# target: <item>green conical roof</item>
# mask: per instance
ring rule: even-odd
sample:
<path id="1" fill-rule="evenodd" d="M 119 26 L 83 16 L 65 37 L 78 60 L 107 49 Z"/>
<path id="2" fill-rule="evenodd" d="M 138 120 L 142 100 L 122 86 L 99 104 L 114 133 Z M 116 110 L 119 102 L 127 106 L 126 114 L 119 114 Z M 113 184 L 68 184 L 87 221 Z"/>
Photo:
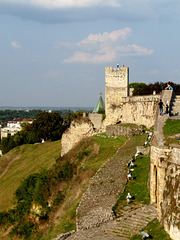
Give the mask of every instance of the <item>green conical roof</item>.
<path id="1" fill-rule="evenodd" d="M 100 97 L 96 106 L 93 111 L 93 113 L 98 113 L 100 111 L 104 111 L 105 109 L 105 105 L 101 95 L 100 96 Z"/>

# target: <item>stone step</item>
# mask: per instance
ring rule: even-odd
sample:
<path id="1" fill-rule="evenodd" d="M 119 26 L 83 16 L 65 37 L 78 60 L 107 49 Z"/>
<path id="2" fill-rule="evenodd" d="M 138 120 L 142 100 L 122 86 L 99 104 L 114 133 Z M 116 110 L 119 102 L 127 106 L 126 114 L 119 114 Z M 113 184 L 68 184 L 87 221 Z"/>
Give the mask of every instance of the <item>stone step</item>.
<path id="1" fill-rule="evenodd" d="M 129 239 L 134 235 L 137 233 L 135 231 L 134 233 L 130 232 L 126 233 L 126 232 L 115 230 L 106 230 L 105 234 L 106 233 L 108 235 L 110 235 L 124 238 L 125 239 Z"/>
<path id="2" fill-rule="evenodd" d="M 143 214 L 139 215 L 133 215 L 125 218 L 124 216 L 124 219 L 120 220 L 123 221 L 128 221 L 128 219 L 131 220 L 135 221 L 133 222 L 135 223 L 139 221 L 142 222 L 148 220 L 146 219 L 151 217 L 147 216 L 147 214 L 145 215 L 146 214 Z"/>
<path id="3" fill-rule="evenodd" d="M 134 225 L 134 228 L 133 225 L 129 226 L 128 224 L 123 224 L 125 225 L 121 225 L 114 227 L 113 227 L 107 230 L 111 230 L 111 231 L 115 230 L 129 235 L 129 234 L 133 233 L 133 236 L 137 231 L 138 233 L 140 228 L 141 230 L 142 223 L 141 225 L 137 226 Z M 146 227 L 147 223 L 145 223 L 143 224 L 143 225 L 145 224 Z"/>
<path id="4" fill-rule="evenodd" d="M 121 223 L 118 228 L 122 228 L 120 229 L 125 228 L 127 229 L 128 227 L 128 230 L 133 231 L 134 230 L 138 231 L 136 230 L 141 229 L 142 225 L 145 225 L 146 226 L 149 221 L 139 222 L 140 223 L 135 222 L 137 223 L 131 221 L 127 221 L 129 222 L 125 222 L 124 224 Z"/>

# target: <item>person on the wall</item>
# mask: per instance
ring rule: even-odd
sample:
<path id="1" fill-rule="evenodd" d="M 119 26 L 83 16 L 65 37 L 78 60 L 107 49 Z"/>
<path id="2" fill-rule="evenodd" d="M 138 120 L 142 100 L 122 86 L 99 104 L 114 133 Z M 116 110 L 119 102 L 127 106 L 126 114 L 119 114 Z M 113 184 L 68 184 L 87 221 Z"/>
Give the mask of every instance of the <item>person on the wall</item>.
<path id="1" fill-rule="evenodd" d="M 168 86 L 164 89 L 167 90 L 173 90 L 173 87 L 169 84 L 166 85 Z"/>
<path id="2" fill-rule="evenodd" d="M 162 100 L 161 98 L 159 104 L 158 102 L 160 113 L 161 116 L 163 113 L 163 108 L 164 102 L 163 104 Z"/>
<path id="3" fill-rule="evenodd" d="M 165 103 L 166 109 L 166 114 L 169 114 L 169 103 L 168 99 Z"/>

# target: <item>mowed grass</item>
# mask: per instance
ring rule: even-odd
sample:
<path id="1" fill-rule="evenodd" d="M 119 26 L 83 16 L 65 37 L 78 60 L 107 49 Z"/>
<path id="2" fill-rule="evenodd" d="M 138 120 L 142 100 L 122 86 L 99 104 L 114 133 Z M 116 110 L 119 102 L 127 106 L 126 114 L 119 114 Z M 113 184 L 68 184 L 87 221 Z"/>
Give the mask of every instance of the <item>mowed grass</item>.
<path id="1" fill-rule="evenodd" d="M 128 139 L 127 137 L 122 136 L 116 137 L 118 138 L 109 137 L 105 134 L 100 134 L 102 135 L 98 136 L 97 135 L 92 137 L 96 144 L 97 143 L 99 146 L 99 155 L 91 159 L 91 160 L 88 164 L 86 161 L 86 166 L 89 167 L 94 167 L 96 171 L 97 170 L 101 167 L 103 163 L 111 157 L 114 156 L 118 149 L 123 146 Z"/>
<path id="2" fill-rule="evenodd" d="M 180 121 L 179 119 L 175 120 L 171 119 L 167 119 L 166 123 L 163 128 L 164 135 L 166 136 L 170 136 L 180 133 Z"/>
<path id="3" fill-rule="evenodd" d="M 0 158 L 0 170 L 1 168 L 0 175 L 4 172 L 7 167 L 8 171 L 1 177 L 0 182 L 0 211 L 8 210 L 13 207 L 15 203 L 13 201 L 15 192 L 18 187 L 23 180 L 28 176 L 33 173 L 40 171 L 41 168 L 48 168 L 54 164 L 56 160 L 59 156 L 61 151 L 61 141 L 54 142 L 48 142 L 41 144 L 34 145 L 34 144 L 30 145 L 30 144 L 17 147 L 13 149 L 8 153 Z M 7 161 L 7 164 L 4 163 Z"/>
<path id="4" fill-rule="evenodd" d="M 179 119 L 175 120 L 171 119 L 167 119 L 166 123 L 163 128 L 163 130 L 165 138 L 166 145 L 175 144 L 180 144 L 179 136 L 180 132 L 180 121 Z"/>
<path id="5" fill-rule="evenodd" d="M 125 190 L 122 194 L 120 194 L 119 198 L 116 204 L 113 208 L 113 210 L 116 214 L 117 216 L 121 215 L 121 209 L 123 209 L 127 204 L 127 202 L 126 197 L 129 192 L 131 194 L 132 198 L 129 204 L 129 206 L 139 203 L 144 204 L 149 204 L 150 202 L 150 196 L 149 191 L 147 185 L 148 180 L 149 162 L 149 157 L 147 156 L 138 156 L 135 160 L 134 164 L 136 164 L 132 167 L 128 169 L 135 169 L 132 173 L 132 178 L 127 184 Z"/>

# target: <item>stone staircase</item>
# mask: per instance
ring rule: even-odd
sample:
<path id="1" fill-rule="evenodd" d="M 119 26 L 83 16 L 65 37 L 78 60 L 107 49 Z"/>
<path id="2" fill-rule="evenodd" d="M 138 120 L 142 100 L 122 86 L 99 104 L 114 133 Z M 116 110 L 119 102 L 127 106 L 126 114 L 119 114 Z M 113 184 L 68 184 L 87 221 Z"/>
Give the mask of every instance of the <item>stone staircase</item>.
<path id="1" fill-rule="evenodd" d="M 156 207 L 153 205 L 145 205 L 147 206 L 142 206 L 137 208 L 134 210 L 123 211 L 122 215 L 124 215 L 122 217 L 118 218 L 115 220 L 102 224 L 98 227 L 94 227 L 89 229 L 77 231 L 78 232 L 73 232 L 69 237 L 65 238 L 57 238 L 57 240 L 59 239 L 76 240 L 87 240 L 85 239 L 94 240 L 126 240 L 130 239 L 133 235 L 138 234 L 140 234 L 141 229 L 147 225 L 148 223 L 156 218 Z"/>
<path id="2" fill-rule="evenodd" d="M 104 222 L 111 221 L 115 218 L 112 208 L 115 204 L 117 200 L 117 195 L 123 192 L 127 181 L 126 176 L 127 178 L 127 170 L 125 170 L 128 163 L 132 158 L 136 151 L 136 146 L 134 146 L 132 140 L 126 141 L 126 151 L 122 146 L 118 151 L 115 156 L 114 156 L 105 163 L 102 168 L 98 170 L 96 174 L 92 179 L 89 186 L 88 190 L 84 194 L 80 203 L 76 211 L 77 215 L 76 224 L 77 230 L 83 230 L 97 226 Z"/>
<path id="3" fill-rule="evenodd" d="M 151 205 L 147 205 L 149 206 L 144 206 L 131 211 L 125 212 L 124 212 L 122 217 L 121 217 L 115 221 L 112 222 L 111 226 L 107 229 L 105 231 L 106 234 L 116 236 L 120 238 L 118 239 L 130 239 L 133 235 L 138 234 L 139 234 L 143 227 L 145 227 L 148 223 L 156 218 L 156 210 L 155 206 Z"/>
<path id="4" fill-rule="evenodd" d="M 118 194 L 124 191 L 127 181 L 127 172 L 126 168 L 128 163 L 132 158 L 136 151 L 136 146 L 131 138 L 117 151 L 116 155 L 109 159 L 97 172 L 91 181 L 88 189 L 83 196 L 81 201 L 76 211 L 77 215 L 76 224 L 77 231 L 71 233 L 58 235 L 59 236 L 53 240 L 83 240 L 87 239 L 96 240 L 127 240 L 133 235 L 139 233 L 141 229 L 147 225 L 147 223 L 156 218 L 156 208 L 152 205 L 144 206 L 141 204 L 134 206 L 127 205 L 122 211 L 121 218 L 116 218 L 111 208 L 116 204 Z"/>

